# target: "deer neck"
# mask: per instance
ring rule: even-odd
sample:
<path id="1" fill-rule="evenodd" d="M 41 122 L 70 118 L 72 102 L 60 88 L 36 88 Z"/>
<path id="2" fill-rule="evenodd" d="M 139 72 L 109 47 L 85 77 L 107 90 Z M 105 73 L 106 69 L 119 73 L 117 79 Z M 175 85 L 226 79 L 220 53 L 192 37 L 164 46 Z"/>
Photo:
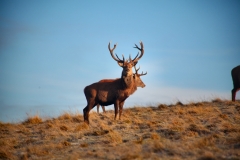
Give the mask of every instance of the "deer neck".
<path id="1" fill-rule="evenodd" d="M 122 79 L 121 77 L 123 86 L 126 90 L 128 88 L 132 88 L 132 87 L 134 84 L 134 80 L 133 75 L 129 75 L 131 76 L 122 76 Z"/>
<path id="2" fill-rule="evenodd" d="M 133 81 L 132 79 L 132 85 L 130 89 L 130 94 L 133 94 L 137 89 L 137 85 L 134 78 L 133 79 L 133 75 L 132 77 Z"/>
<path id="3" fill-rule="evenodd" d="M 123 87 L 125 90 L 128 96 L 129 96 L 134 93 L 137 89 L 137 87 L 135 81 L 133 77 L 133 75 L 130 76 L 122 77 L 122 81 Z"/>

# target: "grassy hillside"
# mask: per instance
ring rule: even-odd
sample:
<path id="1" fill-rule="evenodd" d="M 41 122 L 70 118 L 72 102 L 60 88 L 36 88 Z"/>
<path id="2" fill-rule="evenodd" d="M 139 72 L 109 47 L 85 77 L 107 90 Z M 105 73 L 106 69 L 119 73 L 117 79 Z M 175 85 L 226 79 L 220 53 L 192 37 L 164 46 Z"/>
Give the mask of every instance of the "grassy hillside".
<path id="1" fill-rule="evenodd" d="M 44 120 L 38 116 L 34 116 L 30 117 L 23 122 L 15 124 L 5 123 L 0 123 L 0 159 L 127 159 L 197 159 L 201 160 L 226 159 L 240 159 L 240 102 L 224 101 L 217 99 L 210 102 L 189 103 L 185 105 L 179 102 L 174 105 L 166 105 L 162 104 L 157 106 L 141 107 L 136 107 L 124 109 L 122 120 L 113 121 L 114 111 L 108 111 L 105 113 L 98 114 L 93 111 L 90 115 L 90 127 L 83 122 L 83 116 L 80 114 L 66 113 L 56 118 Z"/>

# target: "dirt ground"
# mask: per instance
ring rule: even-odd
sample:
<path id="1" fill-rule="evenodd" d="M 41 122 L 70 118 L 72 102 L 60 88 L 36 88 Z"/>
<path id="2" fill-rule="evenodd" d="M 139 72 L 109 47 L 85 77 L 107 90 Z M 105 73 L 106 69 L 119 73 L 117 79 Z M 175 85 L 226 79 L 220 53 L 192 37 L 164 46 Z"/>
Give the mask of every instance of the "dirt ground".
<path id="1" fill-rule="evenodd" d="M 240 102 L 234 102 L 216 99 L 211 102 L 203 102 L 184 104 L 179 102 L 173 105 L 167 105 L 161 104 L 154 106 L 144 107 L 136 106 L 132 108 L 128 108 L 123 110 L 122 120 L 113 121 L 114 113 L 112 110 L 98 114 L 95 112 L 90 113 L 90 126 L 86 125 L 83 121 L 83 116 L 78 113 L 65 113 L 56 118 L 45 119 L 38 116 L 29 117 L 23 122 L 13 124 L 0 122 L 0 159 L 72 159 L 76 160 L 85 159 L 114 159 L 118 160 L 139 159 L 170 159 L 179 160 L 177 159 L 218 160 L 224 159 L 231 160 L 235 160 L 240 159 Z"/>

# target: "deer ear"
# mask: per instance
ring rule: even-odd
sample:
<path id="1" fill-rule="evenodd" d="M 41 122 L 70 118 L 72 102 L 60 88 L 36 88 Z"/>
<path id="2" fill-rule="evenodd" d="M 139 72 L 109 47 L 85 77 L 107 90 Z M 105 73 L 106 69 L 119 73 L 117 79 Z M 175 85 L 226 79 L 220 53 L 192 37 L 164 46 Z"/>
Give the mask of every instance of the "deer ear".
<path id="1" fill-rule="evenodd" d="M 121 67 L 123 67 L 123 63 L 122 62 L 118 62 L 118 65 Z"/>

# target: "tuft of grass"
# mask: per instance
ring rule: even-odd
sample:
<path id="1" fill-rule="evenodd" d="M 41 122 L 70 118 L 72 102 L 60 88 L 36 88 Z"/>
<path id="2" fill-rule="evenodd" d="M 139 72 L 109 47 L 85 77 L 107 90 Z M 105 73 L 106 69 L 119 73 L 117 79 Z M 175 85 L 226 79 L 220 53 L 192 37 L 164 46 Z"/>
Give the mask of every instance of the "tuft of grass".
<path id="1" fill-rule="evenodd" d="M 23 160 L 28 160 L 28 155 L 24 153 L 24 154 L 21 155 L 20 159 Z"/>
<path id="2" fill-rule="evenodd" d="M 13 124 L 7 123 L 5 123 L 0 121 L 0 129 L 7 127 L 12 125 Z"/>
<path id="3" fill-rule="evenodd" d="M 60 128 L 62 131 L 68 131 L 68 127 L 65 125 L 61 125 Z"/>
<path id="4" fill-rule="evenodd" d="M 88 124 L 87 124 L 83 122 L 83 123 L 80 124 L 76 126 L 75 131 L 80 131 L 89 129 L 89 128 Z"/>
<path id="5" fill-rule="evenodd" d="M 108 138 L 110 142 L 115 143 L 122 143 L 122 137 L 118 132 L 114 131 L 110 131 L 108 134 Z"/>
<path id="6" fill-rule="evenodd" d="M 201 138 L 194 143 L 194 147 L 202 149 L 202 148 L 211 147 L 215 146 L 216 138 L 216 136 L 215 135 L 211 135 L 206 137 Z"/>
<path id="7" fill-rule="evenodd" d="M 155 152 L 159 152 L 163 150 L 164 148 L 164 144 L 163 146 L 162 142 L 158 141 L 154 141 L 153 146 L 154 153 Z"/>
<path id="8" fill-rule="evenodd" d="M 48 122 L 46 125 L 46 129 L 53 128 L 53 124 Z"/>
<path id="9" fill-rule="evenodd" d="M 70 146 L 72 144 L 67 141 L 63 141 L 62 144 L 64 146 Z"/>
<path id="10" fill-rule="evenodd" d="M 108 130 L 104 130 L 98 129 L 96 130 L 95 130 L 92 132 L 85 134 L 88 135 L 97 136 L 101 136 L 109 133 L 109 131 Z"/>
<path id="11" fill-rule="evenodd" d="M 159 134 L 155 132 L 151 133 L 151 139 L 155 140 L 159 140 L 160 138 Z"/>
<path id="12" fill-rule="evenodd" d="M 84 143 L 80 144 L 81 147 L 84 148 L 88 147 L 88 143 Z"/>
<path id="13" fill-rule="evenodd" d="M 71 114 L 66 112 L 57 118 L 60 120 L 71 120 L 72 118 Z"/>
<path id="14" fill-rule="evenodd" d="M 158 109 L 163 110 L 163 109 L 167 109 L 167 105 L 163 104 L 159 104 L 161 105 L 158 105 Z"/>
<path id="15" fill-rule="evenodd" d="M 42 118 L 41 118 L 37 115 L 35 115 L 35 116 L 27 118 L 23 123 L 24 124 L 38 124 L 43 122 Z"/>
<path id="16" fill-rule="evenodd" d="M 178 103 L 177 101 L 175 105 L 178 106 L 184 106 L 184 104 L 180 101 L 178 101 Z"/>
<path id="17" fill-rule="evenodd" d="M 138 137 L 136 141 L 133 141 L 137 144 L 142 144 L 143 142 L 143 137 L 139 137 L 139 139 Z"/>
<path id="18" fill-rule="evenodd" d="M 219 98 L 215 98 L 217 99 L 213 99 L 212 102 L 215 103 L 222 103 L 224 101 Z"/>
<path id="19" fill-rule="evenodd" d="M 126 119 L 125 121 L 124 119 L 124 122 L 130 124 L 131 122 L 131 120 L 130 119 Z"/>
<path id="20" fill-rule="evenodd" d="M 204 155 L 200 157 L 199 160 L 216 160 L 216 159 L 213 154 L 212 152 L 206 151 L 202 154 Z"/>
<path id="21" fill-rule="evenodd" d="M 72 117 L 73 122 L 74 122 L 78 123 L 83 122 L 83 116 L 78 114 L 73 116 Z"/>

